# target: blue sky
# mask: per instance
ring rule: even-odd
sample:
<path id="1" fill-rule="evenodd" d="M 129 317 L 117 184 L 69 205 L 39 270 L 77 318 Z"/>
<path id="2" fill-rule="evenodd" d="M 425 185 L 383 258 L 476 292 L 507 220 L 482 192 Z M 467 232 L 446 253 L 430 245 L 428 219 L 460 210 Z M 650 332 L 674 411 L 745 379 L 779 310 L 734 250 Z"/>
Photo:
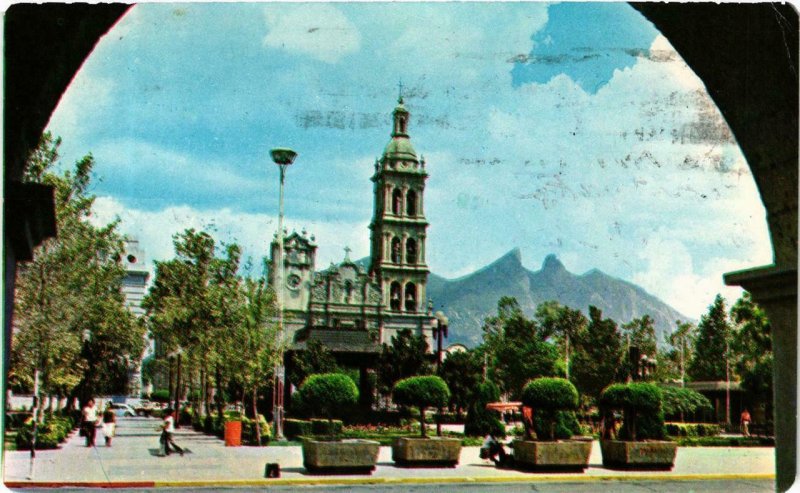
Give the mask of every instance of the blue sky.
<path id="1" fill-rule="evenodd" d="M 138 237 L 151 260 L 171 257 L 171 234 L 188 227 L 206 227 L 220 240 L 241 242 L 250 256 L 263 256 L 276 225 L 278 175 L 267 153 L 272 146 L 292 146 L 300 155 L 287 174 L 286 213 L 288 228 L 306 228 L 318 237 L 320 266 L 343 259 L 345 245 L 358 257 L 369 255 L 368 224 L 372 210 L 372 164 L 389 140 L 391 115 L 402 79 L 413 145 L 427 160 L 426 214 L 430 222 L 427 253 L 430 270 L 450 278 L 468 273 L 519 246 L 526 266 L 537 269 L 547 254 L 556 253 L 568 269 L 579 274 L 594 267 L 639 285 L 696 319 L 719 291 L 733 299 L 740 291 L 722 286 L 721 273 L 772 261 L 764 212 L 748 168 L 725 123 L 701 83 L 653 26 L 626 4 L 512 3 L 138 4 L 103 38 L 74 80 L 50 121 L 50 129 L 65 140 L 61 151 L 66 164 L 91 151 L 96 159 L 97 221 L 121 218 L 121 231 Z"/>

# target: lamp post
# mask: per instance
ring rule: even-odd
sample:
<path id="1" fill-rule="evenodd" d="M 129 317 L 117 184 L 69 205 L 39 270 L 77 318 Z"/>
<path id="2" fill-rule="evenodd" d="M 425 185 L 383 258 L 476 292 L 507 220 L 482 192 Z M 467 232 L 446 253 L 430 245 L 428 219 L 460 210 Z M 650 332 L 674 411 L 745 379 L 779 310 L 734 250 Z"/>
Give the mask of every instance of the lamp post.
<path id="1" fill-rule="evenodd" d="M 283 340 L 284 336 L 283 303 L 284 254 L 283 214 L 284 192 L 284 186 L 286 169 L 293 163 L 297 153 L 287 148 L 275 148 L 270 151 L 271 158 L 280 170 L 278 234 L 278 270 L 275 284 L 278 307 L 278 320 L 279 324 L 278 339 L 280 350 L 280 358 L 275 368 L 275 381 L 273 387 L 273 427 L 276 439 L 280 441 L 286 440 L 283 434 L 284 391 L 285 379 L 285 368 L 283 364 Z"/>
<path id="2" fill-rule="evenodd" d="M 441 311 L 437 311 L 433 322 L 434 330 L 433 335 L 437 342 L 437 374 L 441 377 L 442 353 L 442 341 L 444 337 L 447 337 L 447 333 L 449 320 L 447 316 Z M 439 409 L 438 407 L 436 430 L 438 436 L 442 436 L 441 423 L 441 406 Z"/>

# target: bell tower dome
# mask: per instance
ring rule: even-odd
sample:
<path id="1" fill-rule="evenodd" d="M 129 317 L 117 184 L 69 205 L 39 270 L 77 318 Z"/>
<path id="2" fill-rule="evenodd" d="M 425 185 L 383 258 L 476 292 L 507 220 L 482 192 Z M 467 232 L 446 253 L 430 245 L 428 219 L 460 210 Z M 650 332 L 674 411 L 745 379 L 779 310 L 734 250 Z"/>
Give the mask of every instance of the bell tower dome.
<path id="1" fill-rule="evenodd" d="M 426 285 L 429 271 L 425 259 L 426 231 L 428 224 L 424 215 L 423 199 L 425 183 L 427 176 L 424 158 L 418 157 L 410 141 L 408 130 L 410 114 L 405 107 L 402 94 L 392 114 L 393 125 L 390 139 L 380 159 L 375 161 L 375 172 L 371 179 L 374 184 L 374 215 L 370 225 L 371 235 L 371 257 L 370 272 L 382 287 L 385 309 L 396 314 L 427 316 L 426 297 Z"/>

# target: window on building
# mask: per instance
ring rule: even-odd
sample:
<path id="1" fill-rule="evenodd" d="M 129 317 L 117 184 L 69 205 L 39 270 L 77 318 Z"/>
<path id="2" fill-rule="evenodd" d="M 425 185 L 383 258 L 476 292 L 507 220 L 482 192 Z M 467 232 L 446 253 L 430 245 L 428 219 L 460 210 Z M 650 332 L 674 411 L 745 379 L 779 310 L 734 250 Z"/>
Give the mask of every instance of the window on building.
<path id="1" fill-rule="evenodd" d="M 410 238 L 406 242 L 406 262 L 409 264 L 417 264 L 417 244 L 416 239 Z"/>
<path id="2" fill-rule="evenodd" d="M 398 264 L 401 262 L 401 242 L 399 238 L 395 237 L 392 240 L 392 247 L 391 262 Z"/>
<path id="3" fill-rule="evenodd" d="M 411 312 L 417 312 L 417 291 L 416 287 L 414 283 L 407 283 L 405 290 L 405 310 Z"/>
<path id="4" fill-rule="evenodd" d="M 344 299 L 345 303 L 352 303 L 353 286 L 352 282 L 350 280 L 346 280 L 344 284 Z"/>
<path id="5" fill-rule="evenodd" d="M 401 189 L 395 188 L 393 192 L 392 199 L 392 211 L 394 215 L 401 215 L 402 205 L 402 194 Z"/>
<path id="6" fill-rule="evenodd" d="M 392 282 L 390 289 L 390 309 L 398 311 L 402 308 L 401 307 L 402 288 L 398 282 Z"/>
<path id="7" fill-rule="evenodd" d="M 406 203 L 406 212 L 408 216 L 417 216 L 417 193 L 413 190 L 409 190 L 407 194 Z"/>

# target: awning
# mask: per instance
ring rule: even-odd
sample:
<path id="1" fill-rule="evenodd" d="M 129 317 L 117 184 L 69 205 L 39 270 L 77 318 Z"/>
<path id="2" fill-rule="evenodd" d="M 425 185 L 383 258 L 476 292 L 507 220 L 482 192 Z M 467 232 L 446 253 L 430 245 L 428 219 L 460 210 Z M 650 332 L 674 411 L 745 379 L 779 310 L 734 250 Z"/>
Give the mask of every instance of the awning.
<path id="1" fill-rule="evenodd" d="M 494 402 L 486 404 L 485 409 L 490 410 L 498 411 L 499 412 L 516 411 L 520 410 L 522 406 L 522 402 Z"/>

